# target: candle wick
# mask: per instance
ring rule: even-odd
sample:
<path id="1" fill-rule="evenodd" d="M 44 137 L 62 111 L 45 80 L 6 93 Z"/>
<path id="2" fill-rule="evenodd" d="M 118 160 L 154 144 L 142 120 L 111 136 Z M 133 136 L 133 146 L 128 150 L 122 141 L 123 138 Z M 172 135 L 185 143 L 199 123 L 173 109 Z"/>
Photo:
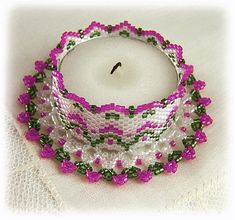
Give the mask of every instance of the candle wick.
<path id="1" fill-rule="evenodd" d="M 119 62 L 115 65 L 114 65 L 110 73 L 111 74 L 113 74 L 116 69 L 120 66 L 121 67 L 122 66 L 121 62 Z"/>

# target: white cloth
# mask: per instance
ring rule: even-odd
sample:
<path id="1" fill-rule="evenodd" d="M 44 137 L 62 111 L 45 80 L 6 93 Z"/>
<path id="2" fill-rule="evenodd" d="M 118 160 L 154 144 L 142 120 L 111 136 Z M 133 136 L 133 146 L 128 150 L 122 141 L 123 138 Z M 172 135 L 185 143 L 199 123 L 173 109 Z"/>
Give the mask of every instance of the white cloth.
<path id="1" fill-rule="evenodd" d="M 17 9 L 12 13 L 10 26 L 11 46 L 10 50 L 8 87 L 7 110 L 11 113 L 7 117 L 8 128 L 7 126 L 9 157 L 9 173 L 8 204 L 14 209 L 26 211 L 34 210 L 39 211 L 58 211 L 66 209 L 87 210 L 96 210 L 100 209 L 111 210 L 125 209 L 134 210 L 148 209 L 159 211 L 169 210 L 192 211 L 222 211 L 226 202 L 226 185 L 225 176 L 226 160 L 225 119 L 224 102 L 226 90 L 223 83 L 225 79 L 224 66 L 224 21 L 221 12 L 214 11 L 172 10 L 161 9 L 153 10 L 143 9 L 135 10 L 119 9 L 111 11 L 99 10 L 95 11 L 88 8 L 80 9 L 49 10 L 31 9 Z M 214 124 L 206 130 L 209 142 L 197 147 L 197 159 L 189 163 L 185 161 L 179 165 L 179 171 L 174 175 L 159 175 L 147 184 L 143 185 L 131 181 L 125 185 L 119 188 L 102 181 L 96 184 L 89 184 L 77 175 L 63 175 L 59 173 L 56 165 L 53 161 L 41 160 L 38 156 L 38 146 L 25 141 L 23 135 L 25 127 L 17 123 L 13 120 L 19 112 L 20 108 L 16 101 L 17 95 L 24 90 L 20 83 L 22 76 L 33 69 L 33 61 L 47 57 L 49 49 L 54 47 L 59 40 L 60 34 L 66 30 L 77 30 L 88 25 L 93 19 L 108 24 L 114 24 L 126 19 L 132 23 L 145 29 L 155 29 L 175 43 L 181 44 L 184 48 L 184 56 L 187 62 L 195 66 L 195 77 L 207 81 L 207 87 L 203 93 L 207 96 L 212 98 L 213 102 L 208 111 L 214 120 Z"/>

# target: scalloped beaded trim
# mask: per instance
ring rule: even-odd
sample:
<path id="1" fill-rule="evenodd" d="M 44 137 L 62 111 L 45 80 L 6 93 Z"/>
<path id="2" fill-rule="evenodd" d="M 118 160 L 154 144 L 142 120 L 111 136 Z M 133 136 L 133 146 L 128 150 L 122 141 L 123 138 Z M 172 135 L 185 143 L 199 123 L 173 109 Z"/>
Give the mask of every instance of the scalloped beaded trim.
<path id="1" fill-rule="evenodd" d="M 190 100 L 185 101 L 186 105 L 192 103 L 196 106 L 192 115 L 193 120 L 190 126 L 193 132 L 184 136 L 181 141 L 182 150 L 174 150 L 170 153 L 166 155 L 164 160 L 161 152 L 156 152 L 156 162 L 148 164 L 148 167 L 143 167 L 142 160 L 137 157 L 135 166 L 123 167 L 123 161 L 116 159 L 115 169 L 100 167 L 102 162 L 98 156 L 93 164 L 82 161 L 82 150 L 77 150 L 74 155 L 67 151 L 63 147 L 67 141 L 63 138 L 57 139 L 53 139 L 50 135 L 54 127 L 46 127 L 41 125 L 40 118 L 45 117 L 46 111 L 42 111 L 38 106 L 47 101 L 52 102 L 54 101 L 41 99 L 39 94 L 46 91 L 50 92 L 51 81 L 45 72 L 56 70 L 55 61 L 52 57 L 44 61 L 35 61 L 35 67 L 36 73 L 33 75 L 27 75 L 22 79 L 27 89 L 26 93 L 21 94 L 18 98 L 19 103 L 25 106 L 25 110 L 19 114 L 17 119 L 20 123 L 27 124 L 29 128 L 25 135 L 26 139 L 30 141 L 38 142 L 42 147 L 39 154 L 43 158 L 52 158 L 59 162 L 59 167 L 62 173 L 72 173 L 76 171 L 85 176 L 89 182 L 96 182 L 102 179 L 113 182 L 118 185 L 122 185 L 128 181 L 128 179 L 135 178 L 142 182 L 147 182 L 151 179 L 153 175 L 157 175 L 161 173 L 175 173 L 178 167 L 178 163 L 183 160 L 191 160 L 195 158 L 196 154 L 194 147 L 198 144 L 201 144 L 207 141 L 206 135 L 203 131 L 203 127 L 211 125 L 212 121 L 211 117 L 206 112 L 206 108 L 211 102 L 210 98 L 202 97 L 199 91 L 205 87 L 205 82 L 196 79 L 192 74 L 192 66 L 188 67 L 184 62 L 180 56 L 178 65 L 186 67 L 187 70 L 182 77 L 181 84 L 189 90 Z M 79 36 L 90 33 L 94 26 L 105 29 L 105 31 L 119 30 L 122 26 L 126 26 L 131 30 L 139 34 L 155 34 L 160 43 L 166 48 L 170 46 L 177 48 L 182 47 L 167 43 L 162 36 L 154 31 L 143 31 L 132 26 L 126 22 L 113 26 L 107 26 L 94 22 L 83 32 L 79 32 Z M 191 117 L 189 112 L 184 112 L 184 117 Z M 173 139 L 170 144 L 173 149 L 176 143 Z M 61 45 L 67 43 L 62 36 Z M 181 127 L 182 132 L 186 132 L 187 127 Z M 127 36 L 127 32 L 121 32 Z M 99 35 L 96 31 L 94 36 Z M 153 38 L 151 42 L 155 42 Z M 53 118 L 53 114 L 49 117 Z M 182 56 L 182 48 L 181 53 Z"/>

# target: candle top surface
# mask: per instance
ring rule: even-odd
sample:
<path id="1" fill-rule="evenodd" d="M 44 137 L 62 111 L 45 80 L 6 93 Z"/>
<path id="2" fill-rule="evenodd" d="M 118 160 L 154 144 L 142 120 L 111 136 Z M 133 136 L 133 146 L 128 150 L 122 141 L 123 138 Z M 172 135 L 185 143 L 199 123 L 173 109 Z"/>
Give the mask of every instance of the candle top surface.
<path id="1" fill-rule="evenodd" d="M 64 58 L 61 67 L 62 73 L 63 71 L 65 87 L 71 92 L 78 94 L 86 99 L 90 103 L 97 105 L 114 102 L 121 105 L 137 105 L 161 99 L 168 96 L 177 86 L 177 79 L 175 69 L 167 57 L 159 50 L 141 41 L 115 37 L 102 38 L 96 39 L 79 45 Z M 120 62 L 121 64 L 111 75 L 110 73 L 114 65 Z"/>

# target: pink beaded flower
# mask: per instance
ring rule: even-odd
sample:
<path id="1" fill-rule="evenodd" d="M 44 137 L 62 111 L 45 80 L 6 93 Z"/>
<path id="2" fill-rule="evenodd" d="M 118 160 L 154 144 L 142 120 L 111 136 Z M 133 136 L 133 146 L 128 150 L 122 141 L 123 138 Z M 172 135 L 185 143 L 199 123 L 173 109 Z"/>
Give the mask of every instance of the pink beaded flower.
<path id="1" fill-rule="evenodd" d="M 199 144 L 203 143 L 207 141 L 207 139 L 206 135 L 202 130 L 198 129 L 195 133 L 194 135 L 195 139 Z"/>
<path id="2" fill-rule="evenodd" d="M 30 95 L 28 93 L 24 93 L 20 95 L 19 95 L 18 99 L 19 103 L 25 105 L 29 104 L 30 100 Z"/>
<path id="3" fill-rule="evenodd" d="M 45 61 L 37 60 L 35 63 L 35 70 L 39 72 L 43 72 L 44 70 L 47 66 L 44 62 Z"/>
<path id="4" fill-rule="evenodd" d="M 200 91 L 200 90 L 204 89 L 204 88 L 206 85 L 207 84 L 203 81 L 199 80 L 195 80 L 193 83 L 193 86 L 196 91 Z"/>
<path id="5" fill-rule="evenodd" d="M 200 118 L 201 123 L 205 126 L 210 126 L 208 125 L 212 124 L 213 120 L 212 119 L 209 115 L 205 114 L 203 114 Z"/>
<path id="6" fill-rule="evenodd" d="M 118 185 L 122 185 L 126 183 L 128 181 L 128 177 L 127 174 L 116 174 L 118 175 L 114 175 L 112 178 L 112 182 Z"/>
<path id="7" fill-rule="evenodd" d="M 60 170 L 64 173 L 73 173 L 77 168 L 71 161 L 67 160 L 63 160 L 60 165 Z"/>
<path id="8" fill-rule="evenodd" d="M 25 135 L 26 139 L 30 141 L 39 141 L 40 137 L 39 132 L 34 128 L 32 128 L 28 130 Z"/>
<path id="9" fill-rule="evenodd" d="M 28 112 L 22 112 L 18 115 L 17 120 L 21 123 L 28 123 L 29 121 L 30 116 Z"/>
<path id="10" fill-rule="evenodd" d="M 137 173 L 137 177 L 140 181 L 144 182 L 148 182 L 151 178 L 152 180 L 152 172 L 148 170 L 142 170 L 144 171 L 140 171 Z"/>
<path id="11" fill-rule="evenodd" d="M 211 102 L 212 102 L 210 98 L 204 97 L 203 98 L 199 98 L 198 103 L 205 107 L 211 104 Z"/>
<path id="12" fill-rule="evenodd" d="M 34 76 L 30 75 L 25 75 L 23 79 L 23 81 L 26 87 L 31 87 L 35 84 L 35 80 L 36 81 Z"/>
<path id="13" fill-rule="evenodd" d="M 43 145 L 45 146 L 40 150 L 40 156 L 43 158 L 48 158 L 48 159 L 50 158 L 54 158 L 56 154 L 55 150 L 48 144 Z"/>
<path id="14" fill-rule="evenodd" d="M 191 147 L 191 146 L 187 146 L 189 147 L 186 147 L 183 151 L 181 155 L 185 160 L 192 160 L 196 158 L 196 153 L 194 149 L 194 148 Z"/>
<path id="15" fill-rule="evenodd" d="M 86 175 L 88 179 L 88 181 L 92 183 L 97 182 L 102 178 L 102 175 L 98 172 L 93 171 L 89 170 L 87 170 L 86 173 Z"/>
<path id="16" fill-rule="evenodd" d="M 165 172 L 170 173 L 175 173 L 177 171 L 178 165 L 175 160 L 171 160 L 173 161 L 170 161 L 163 165 L 163 168 Z"/>

